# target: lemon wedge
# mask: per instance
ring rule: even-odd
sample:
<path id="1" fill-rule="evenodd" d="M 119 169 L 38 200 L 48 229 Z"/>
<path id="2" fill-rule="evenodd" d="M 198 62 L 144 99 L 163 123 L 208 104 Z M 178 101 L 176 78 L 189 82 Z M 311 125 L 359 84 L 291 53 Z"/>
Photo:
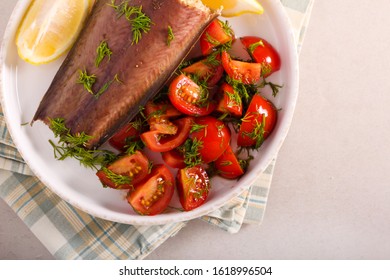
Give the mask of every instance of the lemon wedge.
<path id="1" fill-rule="evenodd" d="M 201 0 L 205 5 L 212 9 L 218 9 L 223 7 L 221 14 L 224 17 L 233 17 L 241 15 L 246 13 L 261 14 L 265 11 L 262 6 L 258 1 L 254 0 Z"/>
<path id="2" fill-rule="evenodd" d="M 59 1 L 43 0 L 33 0 L 30 5 L 21 22 L 18 29 L 15 40 L 19 56 L 24 60 L 32 64 L 42 64 L 50 62 L 56 59 L 66 52 L 72 45 L 76 39 L 81 29 L 85 19 L 88 14 L 93 3 L 91 0 L 63 0 Z"/>

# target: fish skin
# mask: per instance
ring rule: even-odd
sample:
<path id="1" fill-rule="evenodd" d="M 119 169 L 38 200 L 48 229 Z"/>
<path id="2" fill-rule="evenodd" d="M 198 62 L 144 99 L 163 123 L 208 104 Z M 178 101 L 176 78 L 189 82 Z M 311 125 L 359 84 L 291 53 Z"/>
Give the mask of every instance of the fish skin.
<path id="1" fill-rule="evenodd" d="M 129 5 L 136 6 L 142 5 L 142 11 L 151 18 L 153 23 L 149 32 L 144 34 L 137 44 L 132 44 L 132 34 L 130 24 L 123 15 L 120 19 L 115 10 L 109 6 L 111 0 L 97 0 L 89 17 L 78 39 L 68 54 L 39 105 L 32 122 L 40 120 L 50 126 L 50 119 L 61 118 L 65 120 L 65 124 L 72 134 L 83 133 L 93 137 L 85 147 L 91 149 L 99 147 L 107 140 L 122 126 L 128 122 L 138 113 L 140 108 L 161 89 L 190 51 L 210 22 L 218 16 L 218 12 L 207 12 L 185 5 L 179 0 L 138 0 L 129 1 Z M 92 88 L 95 93 L 105 84 L 113 80 L 116 74 L 120 81 L 113 81 L 107 90 L 98 98 L 87 92 L 81 84 L 77 83 L 80 70 L 85 70 L 90 74 L 96 74 L 96 81 Z M 106 57 L 99 67 L 95 67 L 96 49 L 104 39 L 113 52 L 109 61 Z M 172 28 L 175 38 L 167 46 L 168 26 Z M 117 5 L 123 1 L 115 1 Z"/>

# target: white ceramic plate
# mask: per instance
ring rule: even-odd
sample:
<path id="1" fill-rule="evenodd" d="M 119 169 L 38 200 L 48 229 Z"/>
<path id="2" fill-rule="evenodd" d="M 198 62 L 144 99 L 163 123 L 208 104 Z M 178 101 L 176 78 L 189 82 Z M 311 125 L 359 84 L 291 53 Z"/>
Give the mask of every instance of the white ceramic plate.
<path id="1" fill-rule="evenodd" d="M 182 212 L 174 209 L 181 206 L 175 193 L 171 206 L 166 213 L 151 217 L 137 215 L 125 200 L 125 192 L 101 187 L 94 171 L 81 167 L 77 161 L 71 159 L 63 161 L 56 161 L 53 156 L 53 150 L 47 140 L 54 138 L 52 132 L 40 122 L 36 122 L 32 127 L 28 125 L 21 125 L 31 121 L 40 101 L 50 84 L 64 57 L 50 64 L 41 66 L 34 66 L 24 62 L 18 56 L 14 40 L 15 33 L 19 23 L 30 1 L 18 1 L 18 2 L 9 22 L 3 39 L 1 57 L 1 68 L 2 92 L 1 101 L 9 130 L 16 145 L 25 160 L 39 179 L 63 199 L 72 205 L 94 216 L 112 221 L 129 224 L 143 225 L 162 224 L 190 220 L 212 212 L 248 188 L 255 179 L 257 175 L 264 171 L 280 148 L 286 136 L 292 120 L 298 93 L 298 67 L 297 54 L 292 29 L 283 7 L 279 0 L 266 0 L 260 1 L 266 12 L 262 15 L 244 15 L 239 17 L 228 19 L 237 36 L 256 35 L 265 38 L 280 52 L 282 63 L 282 69 L 270 77 L 271 82 L 285 85 L 276 98 L 272 97 L 268 91 L 263 92 L 280 109 L 275 130 L 258 152 L 254 153 L 255 157 L 245 175 L 238 181 L 231 181 L 218 178 L 213 179 L 212 189 L 206 203 L 200 207 L 189 212 Z"/>

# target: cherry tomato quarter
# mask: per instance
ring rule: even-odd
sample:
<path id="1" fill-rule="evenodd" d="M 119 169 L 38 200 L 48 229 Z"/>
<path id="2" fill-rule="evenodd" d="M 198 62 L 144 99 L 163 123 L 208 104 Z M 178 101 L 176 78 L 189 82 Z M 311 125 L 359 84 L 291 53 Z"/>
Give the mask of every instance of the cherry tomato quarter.
<path id="1" fill-rule="evenodd" d="M 137 121 L 134 121 L 124 126 L 116 133 L 109 139 L 109 144 L 116 149 L 123 152 L 126 150 L 126 145 L 130 142 L 139 140 L 140 130 L 141 132 L 141 127 Z"/>
<path id="2" fill-rule="evenodd" d="M 189 135 L 193 142 L 195 140 L 199 143 L 198 152 L 204 164 L 205 163 L 209 163 L 216 160 L 217 158 L 221 156 L 230 143 L 231 136 L 230 131 L 226 124 L 219 120 L 211 116 L 207 116 L 194 119 L 194 123 L 192 130 L 193 132 Z"/>
<path id="3" fill-rule="evenodd" d="M 196 75 L 197 77 L 203 81 L 206 81 L 209 87 L 211 87 L 217 84 L 222 77 L 224 72 L 224 68 L 222 66 L 220 57 L 218 56 L 219 57 L 215 57 L 214 63 L 215 65 L 210 64 L 207 59 L 204 59 L 194 63 L 185 68 L 181 69 L 183 73 Z"/>
<path id="4" fill-rule="evenodd" d="M 262 73 L 264 77 L 266 77 L 277 71 L 281 69 L 281 59 L 279 54 L 277 51 L 269 42 L 262 38 L 254 36 L 246 36 L 239 38 L 243 45 L 244 45 L 255 62 L 262 64 Z"/>
<path id="5" fill-rule="evenodd" d="M 218 46 L 222 45 L 234 40 L 234 34 L 231 28 L 225 23 L 218 19 L 216 19 L 208 26 L 202 35 L 199 41 L 201 49 L 203 55 L 206 56 L 215 51 Z"/>
<path id="6" fill-rule="evenodd" d="M 184 157 L 182 153 L 176 149 L 175 149 L 165 152 L 162 153 L 162 158 L 165 163 L 169 166 L 173 168 L 178 168 L 178 169 L 187 167 L 184 161 Z"/>
<path id="7" fill-rule="evenodd" d="M 174 177 L 165 165 L 157 165 L 152 168 L 150 175 L 143 181 L 136 186 L 134 191 L 128 193 L 127 198 L 128 203 L 131 205 L 136 212 L 142 215 L 147 215 L 151 216 L 159 214 L 165 210 L 168 206 L 171 200 L 174 193 Z"/>
<path id="8" fill-rule="evenodd" d="M 133 155 L 126 155 L 119 158 L 115 161 L 107 166 L 99 170 L 96 174 L 103 185 L 104 186 L 115 189 L 132 189 L 134 185 L 138 183 L 144 179 L 148 173 L 148 169 L 149 161 L 147 157 L 140 151 L 136 151 Z"/>
<path id="9" fill-rule="evenodd" d="M 227 113 L 234 116 L 238 117 L 242 116 L 242 112 L 243 108 L 242 101 L 240 95 L 236 92 L 232 86 L 226 83 L 223 83 L 220 88 L 219 97 L 219 102 L 217 106 L 216 111 L 222 113 Z"/>
<path id="10" fill-rule="evenodd" d="M 275 107 L 271 102 L 260 95 L 256 93 L 253 97 L 250 103 L 247 111 L 242 121 L 238 135 L 237 142 L 238 146 L 251 147 L 256 149 L 260 147 L 263 142 L 270 134 L 273 130 L 276 124 L 277 120 L 277 111 Z"/>
<path id="11" fill-rule="evenodd" d="M 256 84 L 260 81 L 262 72 L 261 71 L 261 64 L 257 63 L 245 62 L 237 60 L 233 60 L 229 54 L 225 50 L 222 53 L 222 64 L 224 69 L 228 76 L 232 79 L 248 85 L 252 84 Z"/>
<path id="12" fill-rule="evenodd" d="M 151 151 L 158 152 L 166 152 L 175 148 L 181 145 L 188 137 L 190 133 L 191 127 L 193 120 L 191 117 L 187 117 L 175 120 L 174 119 L 173 123 L 177 128 L 177 133 L 173 135 L 166 135 L 162 134 L 157 131 L 151 131 L 145 132 L 140 135 L 141 139 L 144 143 Z"/>
<path id="13" fill-rule="evenodd" d="M 182 206 L 185 211 L 190 211 L 204 204 L 208 196 L 211 187 L 209 178 L 205 170 L 200 166 L 195 166 L 193 167 L 189 167 L 179 170 L 176 177 L 177 187 L 180 202 Z"/>
<path id="14" fill-rule="evenodd" d="M 238 159 L 237 158 L 232 149 L 229 145 L 226 150 L 224 152 L 215 162 L 215 166 L 218 171 L 218 175 L 219 175 L 224 178 L 229 179 L 235 179 L 239 177 L 244 174 L 244 171 L 241 166 Z"/>
<path id="15" fill-rule="evenodd" d="M 173 80 L 171 84 L 170 84 L 168 96 L 173 105 L 178 110 L 184 114 L 191 116 L 202 116 L 209 115 L 215 108 L 215 104 L 212 102 L 210 102 L 209 89 L 202 86 L 200 86 L 196 83 L 189 77 L 183 74 L 181 74 Z"/>

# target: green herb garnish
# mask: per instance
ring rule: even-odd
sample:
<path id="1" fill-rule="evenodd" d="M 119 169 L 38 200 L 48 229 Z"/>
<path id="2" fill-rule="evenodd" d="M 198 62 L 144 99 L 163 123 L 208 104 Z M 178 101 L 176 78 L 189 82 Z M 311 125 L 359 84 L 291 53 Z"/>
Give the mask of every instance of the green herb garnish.
<path id="1" fill-rule="evenodd" d="M 112 181 L 115 185 L 116 186 L 124 185 L 133 183 L 132 182 L 132 178 L 129 176 L 128 176 L 117 174 L 111 170 L 106 167 L 102 167 L 102 171 L 104 172 L 108 179 Z"/>
<path id="2" fill-rule="evenodd" d="M 98 67 L 105 57 L 108 57 L 108 60 L 110 60 L 112 53 L 111 49 L 108 46 L 107 42 L 103 40 L 98 47 L 96 51 L 97 52 L 97 56 L 95 62 L 95 66 Z"/>
<path id="3" fill-rule="evenodd" d="M 264 44 L 262 40 L 261 40 L 257 42 L 250 45 L 249 45 L 248 49 L 249 49 L 251 55 L 252 55 L 256 48 L 260 46 L 264 47 Z"/>
<path id="4" fill-rule="evenodd" d="M 132 36 L 133 34 L 132 44 L 137 44 L 142 37 L 142 33 L 146 33 L 150 30 L 152 23 L 151 19 L 147 15 L 142 12 L 142 6 L 129 6 L 128 1 L 124 1 L 117 5 L 115 4 L 115 0 L 113 0 L 108 5 L 112 7 L 116 10 L 118 17 L 124 16 L 130 24 L 132 29 Z"/>
<path id="5" fill-rule="evenodd" d="M 255 144 L 253 148 L 258 150 L 263 143 L 265 139 L 264 137 L 265 131 L 266 119 L 266 115 L 264 114 L 262 114 L 262 122 L 259 123 L 257 119 L 254 120 L 255 124 L 254 128 L 252 132 L 242 132 L 242 134 L 248 137 L 253 140 L 255 140 Z M 250 121 L 246 118 L 249 116 L 245 116 L 242 120 L 242 122 L 246 122 Z"/>
<path id="6" fill-rule="evenodd" d="M 83 70 L 79 70 L 79 76 L 77 82 L 78 83 L 83 85 L 84 89 L 85 89 L 90 93 L 93 95 L 94 94 L 92 88 L 92 87 L 96 81 L 96 75 L 92 74 L 88 74 L 86 70 L 82 71 Z"/>
<path id="7" fill-rule="evenodd" d="M 98 170 L 98 165 L 104 166 L 111 162 L 116 158 L 115 154 L 109 151 L 101 150 L 92 150 L 86 149 L 87 143 L 93 137 L 88 135 L 83 132 L 81 133 L 71 134 L 69 129 L 65 125 L 65 120 L 60 118 L 50 119 L 50 127 L 53 132 L 55 137 L 59 137 L 58 144 L 56 144 L 51 140 L 48 141 L 52 146 L 54 150 L 54 157 L 59 160 L 64 160 L 67 158 L 74 158 L 80 162 L 84 166 L 89 168 L 93 168 Z"/>
<path id="8" fill-rule="evenodd" d="M 204 143 L 196 138 L 193 139 L 187 139 L 183 145 L 178 148 L 180 152 L 184 155 L 184 161 L 186 165 L 186 166 L 191 167 L 199 165 L 203 162 L 202 161 L 199 151 L 202 147 Z"/>
<path id="9" fill-rule="evenodd" d="M 167 44 L 169 47 L 171 43 L 175 38 L 173 31 L 171 26 L 168 26 L 168 35 L 167 40 Z"/>

